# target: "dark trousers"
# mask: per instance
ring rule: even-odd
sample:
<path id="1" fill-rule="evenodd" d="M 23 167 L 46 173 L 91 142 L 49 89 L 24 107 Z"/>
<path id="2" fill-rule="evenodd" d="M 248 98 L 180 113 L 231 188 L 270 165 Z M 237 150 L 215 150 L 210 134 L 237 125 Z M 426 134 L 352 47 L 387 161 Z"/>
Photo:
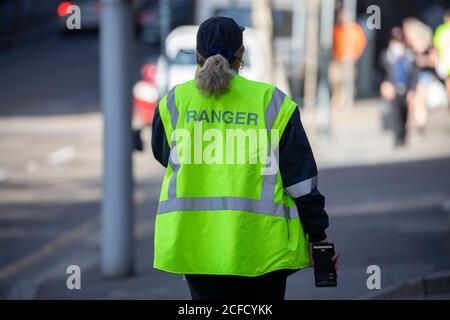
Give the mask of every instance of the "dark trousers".
<path id="1" fill-rule="evenodd" d="M 391 105 L 392 127 L 395 136 L 396 142 L 401 144 L 405 142 L 406 132 L 407 111 L 406 95 L 404 94 L 400 95 L 398 93 Z"/>
<path id="2" fill-rule="evenodd" d="M 284 300 L 287 278 L 287 273 L 282 270 L 269 273 L 261 276 L 253 277 L 234 276 L 222 275 L 185 275 L 191 294 L 193 300 Z"/>

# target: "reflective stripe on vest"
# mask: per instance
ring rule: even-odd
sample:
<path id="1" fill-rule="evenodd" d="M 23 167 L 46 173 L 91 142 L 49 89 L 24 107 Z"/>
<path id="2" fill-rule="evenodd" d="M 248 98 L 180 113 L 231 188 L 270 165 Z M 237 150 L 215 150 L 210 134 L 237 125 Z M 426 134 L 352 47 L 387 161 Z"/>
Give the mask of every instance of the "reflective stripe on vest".
<path id="1" fill-rule="evenodd" d="M 298 217 L 298 212 L 295 205 L 289 208 L 282 204 L 274 203 L 274 194 L 278 170 L 274 173 L 270 174 L 270 168 L 266 166 L 260 200 L 251 199 L 239 197 L 190 197 L 176 198 L 176 184 L 178 172 L 180 168 L 180 162 L 176 150 L 176 141 L 170 137 L 167 137 L 170 141 L 171 150 L 169 158 L 169 165 L 173 168 L 168 187 L 168 200 L 164 200 L 159 202 L 157 214 L 162 214 L 177 211 L 184 211 L 203 210 L 207 211 L 218 210 L 236 210 L 262 214 L 272 216 L 286 217 L 288 219 L 294 219 Z M 277 88 L 275 88 L 270 101 L 265 111 L 266 131 L 270 132 L 278 115 L 285 98 L 285 94 Z M 167 95 L 167 108 L 170 114 L 170 120 L 173 130 L 175 130 L 178 122 L 179 114 L 175 101 L 175 86 Z M 278 164 L 278 150 L 272 148 L 272 144 L 268 138 L 268 156 Z"/>
<path id="2" fill-rule="evenodd" d="M 168 195 L 169 200 L 172 199 L 176 199 L 176 178 L 179 170 L 180 164 L 177 153 L 172 151 L 176 150 L 175 145 L 176 141 L 174 139 L 171 143 L 171 149 L 169 159 L 169 163 L 172 169 L 172 175 L 169 182 Z M 167 107 L 169 111 L 173 130 L 175 130 L 178 122 L 179 113 L 176 107 L 175 102 L 175 97 L 174 95 L 176 86 L 169 91 L 167 98 Z M 171 137 L 167 137 L 167 138 L 172 140 Z M 157 213 L 160 213 L 159 208 Z M 175 157 L 175 161 L 173 161 Z"/>

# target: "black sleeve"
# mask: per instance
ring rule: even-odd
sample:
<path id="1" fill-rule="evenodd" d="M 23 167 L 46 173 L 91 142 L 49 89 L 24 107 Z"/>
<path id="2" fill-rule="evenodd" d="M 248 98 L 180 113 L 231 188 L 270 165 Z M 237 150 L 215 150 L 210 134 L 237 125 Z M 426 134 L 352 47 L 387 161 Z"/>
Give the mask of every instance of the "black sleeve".
<path id="1" fill-rule="evenodd" d="M 305 131 L 301 123 L 299 110 L 296 109 L 289 121 L 281 137 L 279 148 L 279 160 L 280 172 L 285 189 L 296 185 L 311 182 L 311 189 L 306 189 L 304 192 L 298 193 L 298 197 L 291 196 L 296 203 L 299 212 L 300 220 L 303 226 L 305 233 L 309 235 L 309 242 L 317 242 L 326 238 L 325 229 L 329 226 L 328 215 L 324 209 L 325 203 L 325 198 L 319 191 L 315 182 L 317 181 L 317 169 L 315 160 Z"/>
<path id="2" fill-rule="evenodd" d="M 382 51 L 379 56 L 379 61 L 378 66 L 383 80 L 388 80 L 388 72 L 389 66 L 388 68 L 387 54 L 386 49 Z"/>
<path id="3" fill-rule="evenodd" d="M 165 167 L 167 167 L 170 153 L 170 148 L 167 139 L 162 121 L 160 115 L 158 106 L 155 111 L 153 120 L 152 125 L 152 137 L 151 141 L 153 154 L 156 160 L 161 163 Z"/>

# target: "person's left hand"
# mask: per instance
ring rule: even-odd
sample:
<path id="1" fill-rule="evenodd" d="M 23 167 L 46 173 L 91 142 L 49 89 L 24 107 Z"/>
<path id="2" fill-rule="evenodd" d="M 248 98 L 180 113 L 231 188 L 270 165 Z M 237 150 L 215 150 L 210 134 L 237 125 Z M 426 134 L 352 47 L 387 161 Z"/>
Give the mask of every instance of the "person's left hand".
<path id="1" fill-rule="evenodd" d="M 387 81 L 383 81 L 380 86 L 380 93 L 383 98 L 387 101 L 392 101 L 394 100 L 396 95 L 396 91 L 395 87 L 391 82 Z"/>

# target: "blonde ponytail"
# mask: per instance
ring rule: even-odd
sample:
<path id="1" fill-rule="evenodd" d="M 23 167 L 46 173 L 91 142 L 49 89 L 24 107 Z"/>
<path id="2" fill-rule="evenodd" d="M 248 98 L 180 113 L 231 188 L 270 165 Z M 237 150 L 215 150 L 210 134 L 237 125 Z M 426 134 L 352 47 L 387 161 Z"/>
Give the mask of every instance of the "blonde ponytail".
<path id="1" fill-rule="evenodd" d="M 197 58 L 199 62 L 199 65 L 196 71 L 195 78 L 197 87 L 207 96 L 211 95 L 218 96 L 228 91 L 231 80 L 236 71 L 231 68 L 229 62 L 222 55 L 218 54 L 205 59 L 197 53 Z"/>

